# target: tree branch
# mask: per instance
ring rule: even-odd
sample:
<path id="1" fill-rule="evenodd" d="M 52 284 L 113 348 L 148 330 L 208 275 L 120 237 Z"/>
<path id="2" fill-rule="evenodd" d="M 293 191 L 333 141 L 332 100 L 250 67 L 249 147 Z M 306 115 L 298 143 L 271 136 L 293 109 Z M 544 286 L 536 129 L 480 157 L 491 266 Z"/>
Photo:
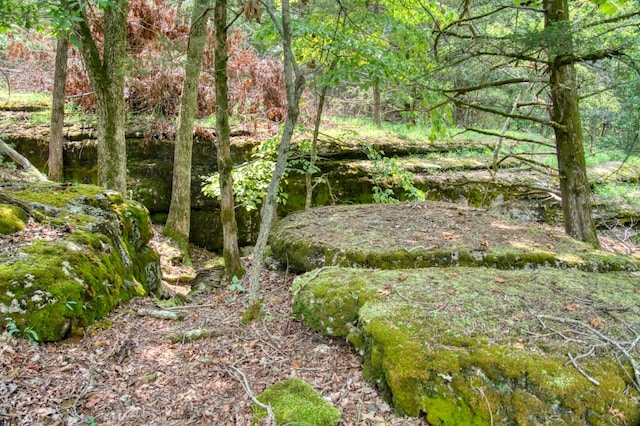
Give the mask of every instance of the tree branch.
<path id="1" fill-rule="evenodd" d="M 513 136 L 496 132 L 477 128 L 465 127 L 466 130 L 476 133 L 490 136 L 503 137 L 512 140 L 522 142 L 532 143 L 555 149 L 555 145 L 551 143 L 546 142 L 533 139 Z"/>
<path id="2" fill-rule="evenodd" d="M 514 78 L 503 80 L 490 82 L 478 85 L 459 88 L 449 89 L 443 90 L 444 93 L 454 93 L 454 96 L 470 92 L 484 89 L 493 87 L 497 87 L 514 84 L 525 83 L 531 83 L 536 82 L 526 78 Z"/>
<path id="3" fill-rule="evenodd" d="M 553 121 L 549 121 L 529 116 L 518 114 L 512 114 L 491 108 L 483 106 L 479 104 L 471 103 L 458 99 L 454 99 L 450 99 L 457 105 L 459 105 L 480 111 L 491 113 L 497 115 L 504 117 L 509 117 L 513 119 L 527 120 L 533 122 L 541 124 L 555 128 L 562 129 L 565 127 L 558 123 Z"/>

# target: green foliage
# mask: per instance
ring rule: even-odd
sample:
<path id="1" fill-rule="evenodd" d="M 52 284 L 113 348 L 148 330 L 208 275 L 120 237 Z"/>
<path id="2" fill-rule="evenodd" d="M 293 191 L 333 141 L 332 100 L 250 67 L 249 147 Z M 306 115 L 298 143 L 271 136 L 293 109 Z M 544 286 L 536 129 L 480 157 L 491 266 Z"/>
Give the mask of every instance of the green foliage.
<path id="1" fill-rule="evenodd" d="M 384 156 L 384 152 L 376 150 L 374 146 L 369 144 L 366 147 L 368 157 L 373 163 L 371 174 L 374 184 L 372 197 L 376 203 L 394 203 L 399 201 L 394 192 L 391 188 L 395 186 L 401 187 L 403 191 L 402 198 L 414 201 L 425 201 L 425 193 L 414 186 L 413 182 L 416 175 L 402 168 L 397 159 L 388 158 Z"/>
<path id="2" fill-rule="evenodd" d="M 237 203 L 248 211 L 255 210 L 259 208 L 267 194 L 267 191 L 276 162 L 278 145 L 280 139 L 279 135 L 263 142 L 252 156 L 252 160 L 234 168 L 232 172 L 234 184 L 234 196 Z M 202 176 L 205 183 L 201 189 L 204 195 L 220 200 L 220 190 L 219 173 L 215 172 L 212 176 Z M 287 198 L 287 194 L 280 189 L 277 198 L 278 204 L 286 204 Z M 287 183 L 286 179 L 290 169 L 286 168 L 283 178 L 283 183 Z"/>
<path id="3" fill-rule="evenodd" d="M 242 285 L 238 277 L 234 275 L 232 278 L 232 281 L 228 288 L 230 292 L 231 291 L 242 293 L 246 291 L 245 287 Z"/>
<path id="4" fill-rule="evenodd" d="M 32 328 L 28 326 L 23 329 L 20 328 L 12 317 L 5 317 L 5 329 L 6 327 L 8 337 L 15 335 L 25 338 L 35 345 L 39 344 L 39 337 L 36 331 Z"/>

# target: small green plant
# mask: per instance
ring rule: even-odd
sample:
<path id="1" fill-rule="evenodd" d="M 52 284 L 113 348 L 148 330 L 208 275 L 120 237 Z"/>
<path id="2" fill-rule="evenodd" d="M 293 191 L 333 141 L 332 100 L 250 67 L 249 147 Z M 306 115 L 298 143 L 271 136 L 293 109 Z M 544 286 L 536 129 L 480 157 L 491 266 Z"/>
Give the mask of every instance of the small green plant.
<path id="1" fill-rule="evenodd" d="M 403 191 L 403 198 L 414 201 L 424 201 L 425 197 L 425 193 L 414 186 L 413 182 L 414 174 L 404 169 L 396 159 L 385 157 L 383 151 L 378 151 L 373 145 L 366 145 L 367 157 L 374 163 L 371 172 L 374 185 L 372 196 L 373 200 L 378 203 L 394 203 L 399 201 L 395 193 L 391 188 L 399 186 Z"/>
<path id="2" fill-rule="evenodd" d="M 279 135 L 262 143 L 250 162 L 245 163 L 233 169 L 232 173 L 234 184 L 234 196 L 236 201 L 248 211 L 258 209 L 266 196 L 268 187 L 275 167 L 279 137 Z M 204 185 L 201 190 L 205 195 L 216 199 L 220 199 L 220 186 L 219 175 L 217 172 L 210 176 L 203 176 Z M 287 194 L 280 189 L 277 198 L 278 204 L 286 204 L 287 198 Z M 283 177 L 283 182 L 286 183 L 286 179 L 288 175 L 288 168 Z"/>
<path id="3" fill-rule="evenodd" d="M 27 327 L 22 331 L 13 318 L 9 317 L 4 318 L 6 322 L 6 326 L 8 336 L 10 337 L 14 335 L 25 338 L 35 345 L 39 344 L 39 337 L 35 330 L 34 331 L 31 327 Z"/>
<path id="4" fill-rule="evenodd" d="M 246 291 L 245 287 L 242 285 L 238 277 L 234 275 L 232 278 L 232 281 L 228 288 L 230 291 L 234 291 L 242 293 Z"/>

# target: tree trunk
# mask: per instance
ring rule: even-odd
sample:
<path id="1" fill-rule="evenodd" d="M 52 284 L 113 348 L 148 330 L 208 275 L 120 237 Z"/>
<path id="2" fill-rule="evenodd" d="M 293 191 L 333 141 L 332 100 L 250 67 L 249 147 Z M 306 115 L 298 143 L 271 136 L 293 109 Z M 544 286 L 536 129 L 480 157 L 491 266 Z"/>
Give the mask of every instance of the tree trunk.
<path id="1" fill-rule="evenodd" d="M 600 247 L 595 224 L 592 215 L 590 187 L 587 177 L 580 115 L 578 105 L 578 96 L 574 65 L 561 60 L 572 53 L 573 43 L 568 10 L 568 0 L 546 0 L 545 9 L 545 27 L 551 29 L 553 33 L 552 43 L 549 47 L 550 77 L 550 90 L 552 103 L 551 116 L 554 126 L 561 192 L 565 231 L 568 235 L 591 244 L 595 247 Z"/>
<path id="2" fill-rule="evenodd" d="M 91 83 L 97 98 L 96 106 L 98 151 L 98 184 L 126 195 L 126 156 L 124 88 L 126 49 L 126 20 L 129 0 L 113 0 L 113 6 L 105 9 L 103 19 L 104 33 L 103 54 L 101 58 L 80 2 L 68 2 L 63 0 L 63 4 L 82 19 L 74 21 L 74 28 L 79 36 L 80 48 Z"/>
<path id="3" fill-rule="evenodd" d="M 54 76 L 54 81 L 52 99 L 51 124 L 49 147 L 48 168 L 49 180 L 61 182 L 64 180 L 63 157 L 63 146 L 64 138 L 63 134 L 64 126 L 64 110 L 65 102 L 68 54 L 68 43 L 66 37 L 60 37 L 57 41 Z"/>
<path id="4" fill-rule="evenodd" d="M 228 56 L 227 49 L 227 0 L 216 0 L 214 16 L 216 40 L 214 53 L 215 57 L 216 106 L 217 156 L 221 201 L 220 199 L 221 220 L 223 231 L 223 254 L 226 278 L 230 280 L 234 277 L 242 277 L 246 272 L 240 260 L 238 244 L 238 230 L 235 215 L 235 204 L 233 190 L 233 178 L 232 174 L 233 166 L 230 148 L 230 132 L 228 102 L 227 61 Z"/>
<path id="5" fill-rule="evenodd" d="M 312 180 L 314 171 L 316 169 L 317 157 L 317 147 L 320 125 L 325 102 L 329 85 L 322 86 L 317 109 L 312 140 L 309 169 L 305 175 L 306 190 L 305 205 L 305 209 L 310 209 L 312 202 L 314 185 Z"/>
<path id="6" fill-rule="evenodd" d="M 191 182 L 193 131 L 194 123 L 197 110 L 197 99 L 203 52 L 207 41 L 206 31 L 210 4 L 209 0 L 196 0 L 193 7 L 186 59 L 184 80 L 182 90 L 175 144 L 171 203 L 164 234 L 174 239 L 178 245 L 183 256 L 183 263 L 190 263 L 188 248 L 190 229 L 191 197 Z"/>
<path id="7" fill-rule="evenodd" d="M 376 127 L 381 127 L 381 100 L 379 84 L 379 77 L 375 77 L 373 85 L 373 122 Z"/>
<path id="8" fill-rule="evenodd" d="M 282 38 L 284 61 L 285 81 L 288 107 L 284 130 L 280 143 L 275 167 L 271 181 L 268 187 L 266 199 L 263 208 L 260 229 L 254 251 L 249 277 L 250 284 L 249 289 L 249 300 L 254 303 L 258 300 L 259 292 L 259 279 L 263 264 L 263 255 L 269 236 L 274 215 L 279 185 L 287 163 L 291 141 L 299 113 L 299 103 L 305 84 L 305 78 L 298 68 L 291 46 L 291 30 L 289 6 L 289 0 L 282 0 L 282 25 L 280 26 L 272 11 L 267 9 Z M 295 81 L 292 79 L 295 72 Z"/>

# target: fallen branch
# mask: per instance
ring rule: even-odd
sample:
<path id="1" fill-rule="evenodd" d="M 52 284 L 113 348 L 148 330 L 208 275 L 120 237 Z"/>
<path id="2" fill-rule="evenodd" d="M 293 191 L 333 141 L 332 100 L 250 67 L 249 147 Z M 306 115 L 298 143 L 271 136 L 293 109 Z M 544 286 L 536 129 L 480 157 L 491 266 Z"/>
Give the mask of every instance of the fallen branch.
<path id="1" fill-rule="evenodd" d="M 214 337 L 221 336 L 230 332 L 230 329 L 219 328 L 221 329 L 195 329 L 180 333 L 172 333 L 164 336 L 173 343 L 185 343 L 210 337 Z"/>
<path id="2" fill-rule="evenodd" d="M 36 177 L 39 181 L 43 182 L 47 182 L 48 178 L 43 174 L 34 166 L 31 163 L 27 158 L 23 156 L 12 148 L 1 139 L 0 140 L 0 153 L 8 155 L 10 158 L 20 165 L 25 169 Z"/>
<path id="3" fill-rule="evenodd" d="M 139 309 L 135 312 L 140 316 L 148 316 L 153 318 L 162 319 L 168 319 L 177 321 L 186 318 L 187 313 L 183 311 L 156 310 L 150 309 Z"/>
<path id="4" fill-rule="evenodd" d="M 295 298 L 299 292 L 301 290 L 313 280 L 317 278 L 318 277 L 320 273 L 327 269 L 337 268 L 340 266 L 325 266 L 315 270 L 311 277 L 307 278 L 303 278 L 305 281 L 301 286 L 297 288 L 293 295 Z"/>
<path id="5" fill-rule="evenodd" d="M 576 360 L 577 359 L 572 356 L 571 352 L 568 352 L 568 356 L 571 363 L 576 369 L 579 372 L 588 380 L 592 383 L 597 386 L 600 386 L 600 383 L 589 375 L 577 364 Z"/>
<path id="6" fill-rule="evenodd" d="M 11 204 L 17 206 L 23 210 L 25 214 L 31 217 L 38 222 L 42 222 L 46 219 L 45 215 L 34 209 L 27 203 L 4 192 L 5 191 L 0 190 L 0 203 Z"/>

